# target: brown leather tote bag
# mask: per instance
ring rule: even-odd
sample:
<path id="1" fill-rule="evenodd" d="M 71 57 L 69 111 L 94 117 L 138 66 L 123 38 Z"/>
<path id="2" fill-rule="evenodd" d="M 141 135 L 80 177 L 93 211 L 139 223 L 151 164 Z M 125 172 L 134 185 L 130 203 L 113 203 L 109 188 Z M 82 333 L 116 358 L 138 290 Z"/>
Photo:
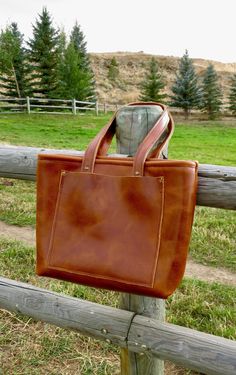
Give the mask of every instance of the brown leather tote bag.
<path id="1" fill-rule="evenodd" d="M 189 161 L 163 160 L 158 158 L 173 130 L 173 122 L 165 107 L 161 105 L 163 112 L 161 116 L 139 147 L 134 158 L 111 157 L 106 154 L 116 129 L 115 116 L 98 134 L 89 145 L 84 156 L 51 155 L 41 154 L 38 159 L 37 182 L 37 274 L 65 280 L 90 286 L 137 294 L 166 298 L 176 289 L 184 273 L 196 198 L 197 176 L 197 162 Z M 153 149 L 156 142 L 166 130 L 166 123 L 169 131 L 164 141 Z"/>

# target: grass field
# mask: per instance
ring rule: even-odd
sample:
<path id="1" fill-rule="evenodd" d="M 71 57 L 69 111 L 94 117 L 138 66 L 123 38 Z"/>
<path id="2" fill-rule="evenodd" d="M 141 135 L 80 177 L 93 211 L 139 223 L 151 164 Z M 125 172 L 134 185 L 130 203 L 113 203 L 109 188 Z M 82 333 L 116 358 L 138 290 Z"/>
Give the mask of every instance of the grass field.
<path id="1" fill-rule="evenodd" d="M 113 375 L 118 374 L 118 362 L 119 354 L 117 348 L 106 343 L 99 343 L 95 340 L 82 337 L 78 334 L 54 327 L 3 311 L 0 316 L 0 347 L 4 349 L 0 354 L 0 375 L 51 374 Z M 192 279 L 185 279 L 177 291 L 167 302 L 167 318 L 170 322 L 222 336 L 236 340 L 236 288 L 215 283 L 210 284 Z M 53 148 L 63 148 L 83 150 L 97 132 L 109 119 L 111 115 L 89 116 L 10 115 L 12 116 L 0 116 L 0 143 Z M 196 159 L 201 163 L 228 165 L 236 166 L 236 121 L 214 123 L 210 122 L 177 124 L 174 136 L 169 147 L 169 158 L 178 159 Z M 194 223 L 190 252 L 193 260 L 216 267 L 224 267 L 236 272 L 236 212 L 202 207 L 197 207 Z M 19 242 L 0 237 L 0 274 L 6 277 L 31 283 L 38 286 L 104 304 L 118 306 L 118 293 L 102 291 L 58 281 L 35 277 L 34 265 L 35 261 L 34 249 L 24 246 Z M 35 226 L 35 184 L 31 182 L 5 179 L 0 179 L 0 219 L 7 223 L 23 226 Z M 189 374 L 188 370 L 180 370 L 179 374 Z"/>
<path id="2" fill-rule="evenodd" d="M 39 115 L 35 114 L 30 116 L 21 114 L 23 115 L 0 116 L 0 143 L 7 143 L 15 145 L 20 145 L 41 147 L 84 150 L 90 141 L 95 135 L 101 127 L 107 123 L 111 117 L 111 114 L 95 116 L 91 115 L 72 116 L 66 115 L 57 116 L 53 115 Z M 188 159 L 197 160 L 201 163 L 205 163 L 225 165 L 235 165 L 236 135 L 236 122 L 231 121 L 225 122 L 204 122 L 187 124 L 185 123 L 177 123 L 175 132 L 169 147 L 169 158 L 178 159 Z"/>
<path id="3" fill-rule="evenodd" d="M 82 374 L 111 375 L 118 374 L 118 357 L 119 353 L 117 348 L 107 343 L 99 343 L 95 340 L 83 337 L 76 333 L 37 322 L 22 316 L 2 311 L 0 322 L 0 347 L 6 348 L 6 357 L 2 351 L 2 359 L 4 374 Z M 174 295 L 167 301 L 167 320 L 170 322 L 236 340 L 235 326 L 236 322 L 236 288 L 215 283 L 211 284 L 191 279 L 185 279 Z M 18 241 L 0 239 L 0 264 L 1 274 L 6 277 L 22 281 L 58 292 L 104 304 L 111 305 L 115 307 L 119 304 L 119 293 L 98 290 L 60 281 L 37 277 L 34 272 L 35 254 L 34 249 L 23 245 Z M 12 368 L 16 369 L 15 373 L 11 372 Z M 183 374 L 188 372 L 184 370 Z"/>

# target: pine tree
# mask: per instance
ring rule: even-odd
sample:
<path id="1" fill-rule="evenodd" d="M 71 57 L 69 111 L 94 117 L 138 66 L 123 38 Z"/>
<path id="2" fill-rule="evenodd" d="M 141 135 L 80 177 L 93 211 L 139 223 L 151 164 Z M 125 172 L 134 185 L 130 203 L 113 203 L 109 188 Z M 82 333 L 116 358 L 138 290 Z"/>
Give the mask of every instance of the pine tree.
<path id="1" fill-rule="evenodd" d="M 0 81 L 1 95 L 12 97 L 23 97 L 30 93 L 29 92 L 27 77 L 27 65 L 25 49 L 23 47 L 23 36 L 20 32 L 16 23 L 13 23 L 0 33 L 0 70 L 1 76 Z"/>
<path id="2" fill-rule="evenodd" d="M 75 98 L 78 100 L 85 100 L 89 97 L 90 93 L 90 88 L 87 79 L 86 74 L 83 74 L 83 71 L 79 68 L 79 64 L 80 58 L 75 48 L 73 43 L 69 43 L 64 52 L 59 77 L 60 85 L 58 91 L 57 97 L 63 97 L 61 98 L 71 99 Z"/>
<path id="3" fill-rule="evenodd" d="M 113 84 L 116 81 L 119 75 L 119 66 L 115 57 L 113 56 L 108 65 L 108 78 Z"/>
<path id="4" fill-rule="evenodd" d="M 149 64 L 149 69 L 144 80 L 141 84 L 141 89 L 140 100 L 143 101 L 150 101 L 161 102 L 165 99 L 166 95 L 162 92 L 165 86 L 162 76 L 159 72 L 158 64 L 154 58 L 152 58 Z"/>
<path id="5" fill-rule="evenodd" d="M 58 30 L 55 29 L 52 24 L 52 20 L 50 15 L 46 8 L 44 7 L 36 22 L 33 26 L 33 38 L 28 41 L 29 51 L 29 60 L 32 65 L 31 81 L 34 95 L 38 95 L 46 97 L 50 97 L 54 92 L 58 84 L 57 79 L 58 50 Z"/>
<path id="6" fill-rule="evenodd" d="M 77 62 L 79 79 L 79 86 L 77 82 L 73 82 L 76 85 L 78 94 L 76 97 L 77 99 L 82 101 L 85 100 L 95 100 L 96 96 L 95 91 L 95 81 L 93 72 L 91 68 L 89 56 L 87 52 L 87 42 L 85 41 L 85 37 L 80 27 L 77 22 L 76 22 L 72 30 L 70 37 L 70 44 L 72 44 L 78 56 Z"/>
<path id="7" fill-rule="evenodd" d="M 221 89 L 218 83 L 218 77 L 213 65 L 209 64 L 204 74 L 203 79 L 202 92 L 203 90 L 202 106 L 201 104 L 202 111 L 208 114 L 208 118 L 211 119 L 215 119 L 220 112 L 220 108 L 222 104 L 222 96 Z"/>
<path id="8" fill-rule="evenodd" d="M 229 103 L 229 109 L 235 117 L 236 113 L 236 74 L 234 74 L 231 80 L 230 92 L 228 97 Z"/>
<path id="9" fill-rule="evenodd" d="M 195 71 L 191 58 L 190 60 L 187 49 L 184 54 L 180 61 L 179 68 L 176 76 L 176 80 L 172 88 L 173 95 L 170 96 L 171 100 L 170 105 L 176 107 L 182 108 L 185 114 L 185 118 L 188 118 L 191 109 L 195 108 L 199 108 L 201 101 L 201 90 L 198 84 L 198 78 Z"/>

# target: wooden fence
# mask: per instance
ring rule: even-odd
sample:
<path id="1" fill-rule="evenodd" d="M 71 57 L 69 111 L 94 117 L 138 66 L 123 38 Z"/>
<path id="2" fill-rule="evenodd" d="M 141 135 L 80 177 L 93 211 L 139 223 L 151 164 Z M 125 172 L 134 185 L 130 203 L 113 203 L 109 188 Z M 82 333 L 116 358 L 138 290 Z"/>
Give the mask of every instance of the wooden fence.
<path id="1" fill-rule="evenodd" d="M 183 366 L 206 374 L 231 375 L 236 375 L 236 342 L 216 336 L 153 319 L 148 313 L 145 317 L 145 311 L 135 312 L 118 309 L 62 295 L 27 284 L 3 278 L 0 278 L 0 308 L 26 315 L 33 318 L 59 326 L 75 330 L 87 335 L 111 342 L 120 346 L 124 353 L 139 353 L 140 361 L 133 366 L 132 363 L 121 363 L 121 369 L 122 375 L 139 375 L 154 374 L 159 375 L 163 374 L 163 366 L 155 372 L 150 368 L 153 358 L 166 359 Z M 236 211 L 236 168 L 211 165 L 199 165 L 198 195 L 197 200 L 198 205 L 231 209 Z M 59 153 L 75 155 L 82 154 L 82 152 L 59 150 L 50 150 L 21 147 L 0 147 L 0 176 L 12 178 L 35 180 L 37 153 Z M 142 368 L 142 360 L 146 365 Z"/>
<path id="2" fill-rule="evenodd" d="M 33 97 L 19 98 L 7 98 L 3 97 L 5 98 L 0 98 L 0 114 L 26 113 L 31 114 L 37 113 L 56 114 L 72 114 L 74 115 L 83 113 L 86 111 L 94 111 L 98 116 L 99 112 L 105 113 L 112 112 L 116 111 L 125 104 L 119 103 L 113 103 L 93 101 L 94 102 L 86 101 L 79 101 L 75 99 L 67 100 L 62 99 L 38 98 Z M 181 116 L 184 114 L 183 109 L 179 108 L 172 108 L 171 111 L 173 115 Z M 194 109 L 191 112 L 191 116 L 198 118 L 202 116 L 202 111 Z M 221 112 L 221 116 L 231 116 L 226 106 L 223 106 Z"/>
<path id="3" fill-rule="evenodd" d="M 27 97 L 25 98 L 0 98 L 0 114 L 21 113 L 26 113 L 30 114 L 35 113 L 46 113 L 61 114 L 70 113 L 75 115 L 82 112 L 87 111 L 94 111 L 98 114 L 99 107 L 97 102 L 79 101 L 75 99 L 67 100 L 61 99 L 39 98 L 33 98 Z"/>
<path id="4" fill-rule="evenodd" d="M 75 99 L 68 100 L 60 99 L 41 98 L 29 97 L 24 98 L 0 98 L 0 114 L 26 113 L 31 114 L 37 113 L 66 114 L 74 114 L 72 115 L 80 114 L 86 111 L 92 111 L 96 113 L 97 116 L 99 112 L 107 113 L 116 111 L 123 104 L 118 104 L 100 103 L 97 101 L 89 102 L 91 101 L 79 101 Z"/>

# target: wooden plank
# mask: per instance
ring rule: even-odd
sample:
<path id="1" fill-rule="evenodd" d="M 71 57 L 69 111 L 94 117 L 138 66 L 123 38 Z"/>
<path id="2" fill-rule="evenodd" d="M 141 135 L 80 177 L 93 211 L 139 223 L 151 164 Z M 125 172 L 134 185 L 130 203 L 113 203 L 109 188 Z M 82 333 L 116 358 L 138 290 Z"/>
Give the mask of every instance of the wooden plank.
<path id="1" fill-rule="evenodd" d="M 6 98 L 0 97 L 0 102 L 4 102 L 5 101 L 10 102 L 10 101 L 14 102 L 21 101 L 26 101 L 26 98 Z"/>
<path id="2" fill-rule="evenodd" d="M 144 356 L 154 356 L 162 358 L 184 366 L 185 367 L 198 371 L 205 374 L 226 375 L 236 375 L 236 342 L 226 339 L 190 329 L 166 323 L 162 323 L 152 319 L 136 315 L 133 320 L 128 338 L 128 348 L 138 353 L 143 352 Z"/>
<path id="3" fill-rule="evenodd" d="M 30 107 L 30 99 L 27 95 L 26 102 L 27 100 L 27 112 L 29 115 L 31 110 Z"/>
<path id="4" fill-rule="evenodd" d="M 31 103 L 30 108 L 45 108 L 58 109 L 56 108 L 61 109 L 66 109 L 71 110 L 72 108 L 72 107 L 68 105 L 68 106 L 57 105 L 43 104 L 32 104 Z"/>
<path id="5" fill-rule="evenodd" d="M 113 342 L 121 347 L 127 347 L 127 335 L 134 313 L 101 305 L 83 300 L 66 296 L 46 290 L 35 287 L 31 285 L 0 277 L 0 308 L 19 313 L 29 316 L 37 320 L 41 320 L 48 323 L 61 327 L 78 331 L 85 335 Z"/>
<path id="6" fill-rule="evenodd" d="M 56 102 L 71 103 L 71 99 L 66 100 L 60 99 L 44 98 L 39 98 L 33 97 L 29 99 L 32 101 L 38 102 L 36 101 L 43 102 Z"/>
<path id="7" fill-rule="evenodd" d="M 140 353 L 136 353 L 128 348 L 123 348 L 121 351 L 121 375 L 160 375 L 164 374 L 164 361 L 156 358 L 153 356 L 141 356 Z M 121 294 L 120 308 L 128 310 L 140 315 L 151 318 L 161 321 L 165 321 L 165 301 L 157 298 L 146 297 L 137 295 L 127 294 Z"/>
<path id="8" fill-rule="evenodd" d="M 213 165 L 200 164 L 198 176 L 199 176 L 198 187 L 197 204 L 201 206 L 206 206 L 236 210 L 236 167 L 221 166 Z M 83 155 L 83 151 L 65 150 L 48 149 L 25 147 L 0 146 L 0 176 L 3 177 L 21 179 L 36 180 L 37 153 L 55 153 L 69 155 Z M 118 155 L 121 157 L 125 157 L 125 155 Z"/>
<path id="9" fill-rule="evenodd" d="M 71 297 L 65 296 L 24 283 L 15 281 L 0 277 L 0 308 L 19 313 L 61 327 L 78 331 L 86 335 L 100 339 L 110 341 L 122 347 L 143 355 L 142 358 L 154 356 L 158 358 L 162 358 L 206 374 L 225 375 L 236 375 L 236 342 L 216 336 L 167 323 L 163 323 L 151 318 L 135 314 L 131 312 L 102 305 Z"/>
<path id="10" fill-rule="evenodd" d="M 96 102 L 82 101 L 80 101 L 76 100 L 76 104 L 86 104 L 95 106 L 96 104 Z"/>

